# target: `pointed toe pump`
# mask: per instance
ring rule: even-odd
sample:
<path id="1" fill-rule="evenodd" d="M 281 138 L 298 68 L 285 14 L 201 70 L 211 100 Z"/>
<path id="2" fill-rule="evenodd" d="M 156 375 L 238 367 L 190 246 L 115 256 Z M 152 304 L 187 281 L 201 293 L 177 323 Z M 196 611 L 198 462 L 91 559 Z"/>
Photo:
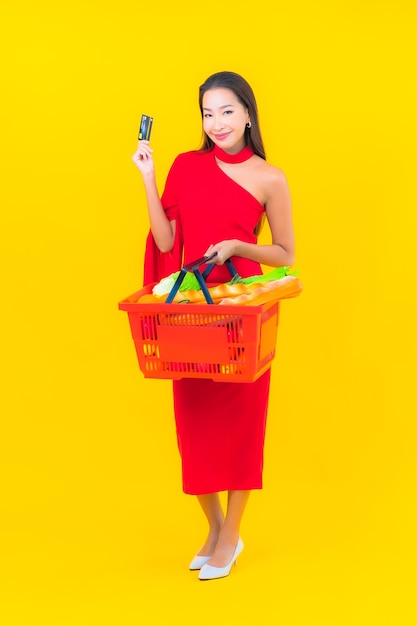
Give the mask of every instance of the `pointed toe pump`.
<path id="1" fill-rule="evenodd" d="M 209 560 L 212 556 L 208 556 L 196 555 L 192 560 L 188 568 L 192 571 L 200 570 Z"/>
<path id="2" fill-rule="evenodd" d="M 222 567 L 214 567 L 207 563 L 202 566 L 200 570 L 199 576 L 199 580 L 211 580 L 226 577 L 229 575 L 232 567 L 236 562 L 238 557 L 241 553 L 244 547 L 243 541 L 239 539 L 234 552 L 232 558 L 226 566 Z"/>

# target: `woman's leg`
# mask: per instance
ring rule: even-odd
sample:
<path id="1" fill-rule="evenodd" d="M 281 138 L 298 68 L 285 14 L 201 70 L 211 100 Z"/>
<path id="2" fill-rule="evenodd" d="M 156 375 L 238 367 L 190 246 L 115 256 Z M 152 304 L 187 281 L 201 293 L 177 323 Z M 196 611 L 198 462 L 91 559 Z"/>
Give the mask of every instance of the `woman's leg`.
<path id="1" fill-rule="evenodd" d="M 228 492 L 228 503 L 226 516 L 219 535 L 216 547 L 209 562 L 210 565 L 216 567 L 225 567 L 231 560 L 240 536 L 240 526 L 244 511 L 249 498 L 250 491 L 237 490 Z"/>
<path id="2" fill-rule="evenodd" d="M 220 532 L 224 522 L 224 515 L 220 500 L 218 493 L 212 493 L 197 496 L 200 505 L 207 519 L 209 526 L 209 531 L 206 541 L 197 554 L 208 556 L 213 554 L 219 538 Z"/>

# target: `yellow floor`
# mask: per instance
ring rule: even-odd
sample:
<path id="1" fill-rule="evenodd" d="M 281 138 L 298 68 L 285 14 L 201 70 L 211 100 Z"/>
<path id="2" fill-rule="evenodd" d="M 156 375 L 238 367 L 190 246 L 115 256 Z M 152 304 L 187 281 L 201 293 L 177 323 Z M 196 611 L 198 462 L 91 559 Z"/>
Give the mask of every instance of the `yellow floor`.
<path id="1" fill-rule="evenodd" d="M 417 616 L 415 603 L 416 581 L 403 570 L 411 565 L 367 554 L 358 555 L 334 551 L 297 555 L 280 553 L 280 543 L 273 545 L 264 536 L 262 540 L 247 534 L 245 538 L 247 546 L 229 578 L 217 581 L 199 582 L 196 573 L 187 572 L 187 563 L 192 544 L 182 538 L 165 536 L 176 543 L 175 548 L 160 550 L 141 544 L 130 535 L 131 543 L 124 542 L 120 553 L 116 553 L 116 545 L 109 546 L 104 536 L 81 551 L 79 546 L 69 552 L 69 547 L 47 541 L 32 558 L 31 570 L 22 577 L 13 570 L 3 590 L 2 614 L 6 611 L 3 623 L 9 626 L 31 624 L 64 626 L 71 625 L 88 626 L 106 624 L 172 624 L 174 615 L 181 624 L 228 624 L 251 623 L 297 625 L 415 625 Z M 45 573 L 45 559 L 49 572 Z"/>
<path id="2" fill-rule="evenodd" d="M 322 517 L 322 502 L 300 502 L 295 494 L 287 494 L 283 484 L 252 494 L 242 532 L 246 547 L 227 580 L 198 582 L 197 573 L 188 571 L 187 566 L 206 529 L 195 501 L 179 492 L 168 494 L 164 502 L 144 486 L 142 502 L 114 497 L 118 490 L 114 484 L 110 489 L 109 499 L 95 495 L 88 502 L 85 491 L 75 513 L 68 504 L 56 499 L 53 518 L 21 520 L 19 528 L 10 528 L 2 558 L 1 615 L 4 626 L 85 626 L 153 624 L 282 624 L 286 626 L 414 626 L 417 616 L 415 528 L 405 527 L 388 528 L 378 516 L 384 508 L 371 515 L 370 508 L 365 506 L 363 519 L 357 510 L 347 524 L 341 508 L 328 520 Z M 132 476 L 120 490 L 125 493 L 134 486 Z"/>

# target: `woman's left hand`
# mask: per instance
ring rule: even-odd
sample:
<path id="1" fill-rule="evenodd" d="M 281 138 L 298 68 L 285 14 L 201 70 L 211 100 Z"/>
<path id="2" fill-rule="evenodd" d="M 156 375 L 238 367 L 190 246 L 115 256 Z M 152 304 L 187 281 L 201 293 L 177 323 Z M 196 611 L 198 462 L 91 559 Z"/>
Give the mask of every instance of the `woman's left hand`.
<path id="1" fill-rule="evenodd" d="M 206 252 L 204 256 L 209 256 L 216 252 L 218 254 L 210 261 L 218 265 L 222 265 L 226 260 L 235 255 L 236 249 L 237 240 L 225 240 L 216 244 L 210 245 Z"/>

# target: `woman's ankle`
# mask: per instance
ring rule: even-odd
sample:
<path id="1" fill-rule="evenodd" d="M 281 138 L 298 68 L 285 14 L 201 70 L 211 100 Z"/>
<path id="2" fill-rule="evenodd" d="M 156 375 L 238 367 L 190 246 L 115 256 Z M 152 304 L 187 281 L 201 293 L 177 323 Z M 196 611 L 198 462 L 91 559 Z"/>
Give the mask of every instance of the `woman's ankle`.
<path id="1" fill-rule="evenodd" d="M 232 529 L 225 526 L 224 525 L 219 534 L 218 543 L 222 545 L 231 545 L 236 546 L 239 540 L 240 536 L 240 531 L 237 527 Z"/>
<path id="2" fill-rule="evenodd" d="M 214 551 L 218 542 L 221 531 L 221 526 L 216 524 L 215 526 L 210 527 L 205 543 L 201 547 L 198 553 L 200 555 L 211 555 Z"/>

